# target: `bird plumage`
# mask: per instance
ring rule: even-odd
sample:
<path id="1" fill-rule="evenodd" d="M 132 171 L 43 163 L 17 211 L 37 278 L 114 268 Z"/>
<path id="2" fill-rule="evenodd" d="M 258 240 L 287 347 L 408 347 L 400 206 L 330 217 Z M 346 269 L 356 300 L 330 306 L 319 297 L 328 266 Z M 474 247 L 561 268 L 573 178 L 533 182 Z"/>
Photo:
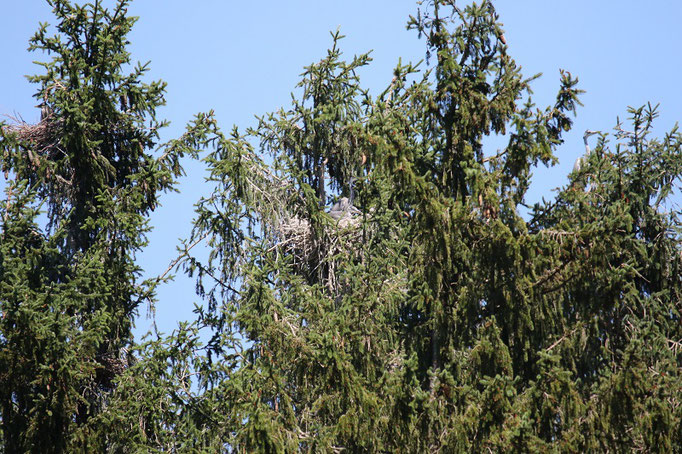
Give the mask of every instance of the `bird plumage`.
<path id="1" fill-rule="evenodd" d="M 596 131 L 586 130 L 583 137 L 585 148 L 585 154 L 582 156 L 576 159 L 573 168 L 573 172 L 579 172 L 582 166 L 586 159 L 588 159 L 591 152 L 588 141 L 588 138 L 593 135 L 599 133 Z"/>
<path id="2" fill-rule="evenodd" d="M 361 213 L 358 209 L 354 207 L 347 197 L 341 197 L 332 207 L 328 213 L 333 219 L 338 220 L 342 218 L 347 215 L 355 215 Z"/>
<path id="3" fill-rule="evenodd" d="M 45 103 L 41 103 L 38 107 L 40 108 L 41 112 L 40 120 L 43 121 L 47 119 L 51 114 L 51 110 L 49 106 Z"/>

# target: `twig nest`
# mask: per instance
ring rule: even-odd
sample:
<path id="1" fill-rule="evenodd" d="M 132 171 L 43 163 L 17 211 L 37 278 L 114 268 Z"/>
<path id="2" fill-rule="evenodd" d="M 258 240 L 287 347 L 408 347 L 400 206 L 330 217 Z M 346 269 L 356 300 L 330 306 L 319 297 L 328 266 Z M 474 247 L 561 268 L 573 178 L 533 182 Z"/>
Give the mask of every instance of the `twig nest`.
<path id="1" fill-rule="evenodd" d="M 279 242 L 273 246 L 287 253 L 294 254 L 296 258 L 304 261 L 314 256 L 319 258 L 321 250 L 323 255 L 331 255 L 340 253 L 341 243 L 351 243 L 361 235 L 360 229 L 361 219 L 357 216 L 347 213 L 337 219 L 330 217 L 321 243 L 319 238 L 313 237 L 309 220 L 296 216 L 292 216 L 281 221 L 277 227 L 279 234 Z"/>
<path id="2" fill-rule="evenodd" d="M 31 124 L 24 122 L 19 122 L 15 125 L 8 126 L 9 131 L 14 133 L 22 141 L 31 143 L 33 151 L 44 157 L 50 157 L 57 152 L 57 148 L 59 140 L 58 128 L 59 126 L 59 121 L 52 119 L 55 117 L 48 116 L 36 124 Z"/>

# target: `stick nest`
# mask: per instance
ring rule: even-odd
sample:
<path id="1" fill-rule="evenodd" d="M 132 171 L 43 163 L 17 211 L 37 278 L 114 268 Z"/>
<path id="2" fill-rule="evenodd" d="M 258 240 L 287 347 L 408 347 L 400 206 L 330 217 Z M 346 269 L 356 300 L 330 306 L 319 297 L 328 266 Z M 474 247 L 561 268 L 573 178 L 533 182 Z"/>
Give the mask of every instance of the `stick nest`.
<path id="1" fill-rule="evenodd" d="M 281 254 L 293 256 L 293 265 L 307 274 L 311 273 L 316 274 L 325 284 L 332 295 L 339 295 L 343 290 L 343 284 L 337 275 L 341 260 L 351 258 L 348 256 L 358 257 L 363 253 L 361 249 L 363 232 L 361 218 L 347 215 L 335 220 L 330 217 L 323 220 L 322 229 L 316 233 L 313 229 L 309 220 L 296 216 L 289 217 L 278 225 L 279 241 L 275 246 Z"/>
<path id="2" fill-rule="evenodd" d="M 315 239 L 309 220 L 294 216 L 286 219 L 278 225 L 278 229 L 280 236 L 280 241 L 276 246 L 284 252 L 292 254 L 300 261 L 306 262 L 314 257 L 320 257 L 317 252 L 320 248 L 320 242 L 325 242 L 325 255 L 332 256 L 344 251 L 351 244 L 356 243 L 362 237 L 361 218 L 348 215 L 336 220 L 329 218 L 329 222 L 325 224 L 321 238 Z"/>
<path id="3" fill-rule="evenodd" d="M 22 142 L 29 143 L 33 152 L 41 156 L 50 157 L 56 156 L 59 152 L 59 130 L 62 123 L 51 115 L 34 124 L 31 124 L 19 119 L 11 117 L 14 123 L 5 127 L 6 131 L 12 133 Z M 38 158 L 35 154 L 32 161 Z"/>
<path id="4" fill-rule="evenodd" d="M 56 161 L 60 155 L 67 155 L 60 147 L 60 139 L 61 121 L 51 114 L 35 124 L 31 124 L 26 122 L 21 119 L 10 117 L 13 123 L 4 127 L 5 131 L 15 136 L 26 151 L 26 155 L 33 171 L 43 167 L 47 163 Z M 46 176 L 59 185 L 70 185 L 73 180 L 73 173 L 72 168 L 68 179 L 58 174 L 48 165 L 46 168 Z"/>

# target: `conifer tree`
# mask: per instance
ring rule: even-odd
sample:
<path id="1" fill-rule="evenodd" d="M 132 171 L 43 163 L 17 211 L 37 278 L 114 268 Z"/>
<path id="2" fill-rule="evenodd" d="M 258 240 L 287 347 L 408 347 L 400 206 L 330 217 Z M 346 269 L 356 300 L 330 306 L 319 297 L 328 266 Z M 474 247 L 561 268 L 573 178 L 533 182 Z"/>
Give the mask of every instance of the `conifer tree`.
<path id="1" fill-rule="evenodd" d="M 370 63 L 368 54 L 343 61 L 337 33 L 327 57 L 307 68 L 291 106 L 261 118 L 257 128 L 224 136 L 211 116 L 199 117 L 189 130 L 191 147 L 212 149 L 206 159 L 216 190 L 199 202 L 193 235 L 179 250 L 186 271 L 197 278 L 197 291 L 208 303 L 196 309 L 197 321 L 143 347 L 140 360 L 117 390 L 114 401 L 131 412 L 103 415 L 122 445 L 170 450 L 272 452 L 502 452 L 679 450 L 681 412 L 677 396 L 680 389 L 680 225 L 675 213 L 663 209 L 680 176 L 682 137 L 676 129 L 660 141 L 650 137 L 655 108 L 631 109 L 632 132 L 619 124 L 613 137 L 605 134 L 554 200 L 537 204 L 526 214 L 525 196 L 534 166 L 556 164 L 555 152 L 579 102 L 576 78 L 563 71 L 555 104 L 539 110 L 529 97 L 532 78 L 524 78 L 508 52 L 503 32 L 491 1 L 461 7 L 450 0 L 435 0 L 409 20 L 409 26 L 427 40 L 427 64 L 398 66 L 385 91 L 375 98 L 362 89 L 355 70 Z M 485 137 L 504 134 L 508 144 L 496 154 L 484 148 Z M 212 250 L 207 262 L 192 256 L 191 247 L 204 239 Z M 209 343 L 201 344 L 199 332 L 212 332 Z M 154 399 L 135 399 L 143 390 Z M 143 414 L 145 431 L 136 430 Z"/>
<path id="2" fill-rule="evenodd" d="M 149 417 L 144 434 L 135 431 L 136 418 L 109 415 L 126 445 L 135 432 L 135 444 L 165 450 L 285 452 L 505 452 L 678 451 L 682 417 L 677 395 L 680 389 L 680 222 L 666 204 L 680 177 L 682 137 L 676 128 L 661 141 L 650 137 L 655 108 L 631 109 L 631 131 L 619 124 L 614 135 L 602 133 L 598 145 L 553 201 L 538 203 L 526 213 L 525 196 L 534 166 L 556 164 L 555 152 L 578 104 L 577 78 L 563 71 L 555 104 L 539 110 L 530 99 L 530 84 L 508 53 L 503 31 L 491 1 L 460 6 L 451 0 L 435 0 L 409 20 L 409 26 L 427 41 L 426 65 L 399 65 L 385 91 L 375 98 L 362 89 L 355 70 L 371 62 L 368 54 L 342 61 L 337 34 L 326 58 L 307 68 L 292 106 L 261 118 L 256 129 L 224 135 L 210 116 L 197 119 L 191 145 L 212 150 L 206 159 L 216 190 L 198 204 L 194 234 L 180 250 L 186 272 L 197 277 L 197 290 L 208 304 L 197 308 L 197 321 L 143 347 L 139 373 L 116 391 L 121 406 L 146 383 L 150 392 L 166 386 L 149 401 L 138 400 L 132 414 Z M 485 137 L 503 134 L 509 142 L 499 153 L 484 149 Z M 204 239 L 212 250 L 207 262 L 192 256 L 191 247 Z M 207 345 L 200 344 L 200 331 L 213 333 Z"/>
<path id="3" fill-rule="evenodd" d="M 95 356 L 89 367 L 61 367 L 56 377 L 79 391 L 97 369 L 97 349 L 76 339 L 81 334 L 95 345 L 111 345 L 112 322 L 97 304 L 122 282 L 135 283 L 133 270 L 114 281 L 102 259 L 110 255 L 101 238 L 115 212 L 131 221 L 125 238 L 140 238 L 144 212 L 152 207 L 156 191 L 170 186 L 180 156 L 204 148 L 213 191 L 198 202 L 192 235 L 180 247 L 177 263 L 197 281 L 197 293 L 206 303 L 196 307 L 196 319 L 137 347 L 137 360 L 113 377 L 105 399 L 90 399 L 87 420 L 70 422 L 78 406 L 49 422 L 69 421 L 80 447 L 103 452 L 566 452 L 636 451 L 679 452 L 682 431 L 680 321 L 682 245 L 679 219 L 669 203 L 682 175 L 682 136 L 676 128 L 660 140 L 651 136 L 656 107 L 629 109 L 629 124 L 617 123 L 614 134 L 599 133 L 598 143 L 553 199 L 527 207 L 525 197 L 534 167 L 553 164 L 578 103 L 577 79 L 563 70 L 555 103 L 541 110 L 532 103 L 530 88 L 535 77 L 525 78 L 509 54 L 502 28 L 491 0 L 463 5 L 453 0 L 425 1 L 408 24 L 427 44 L 425 63 L 398 64 L 384 91 L 376 96 L 363 89 L 356 71 L 372 63 L 369 54 L 344 61 L 338 32 L 324 59 L 306 68 L 291 106 L 261 117 L 256 128 L 224 134 L 211 113 L 198 115 L 183 137 L 166 145 L 163 159 L 139 165 L 134 179 L 106 180 L 107 191 L 128 191 L 128 199 L 99 197 L 97 204 L 65 212 L 51 235 L 42 234 L 35 221 L 35 200 L 49 201 L 59 187 L 34 183 L 59 175 L 68 182 L 70 161 L 55 160 L 41 179 L 17 178 L 15 187 L 23 191 L 7 205 L 3 248 L 2 304 L 20 309 L 1 339 L 21 353 L 5 384 L 45 369 L 42 356 L 78 359 L 81 350 Z M 2 401 L 12 409 L 29 402 L 49 408 L 75 394 L 35 382 L 19 397 Z M 3 418 L 3 434 L 16 434 L 25 443 L 41 408 L 20 419 Z M 4 133 L 3 149 L 18 163 L 27 150 L 21 135 Z M 71 236 L 74 213 L 87 213 L 86 232 Z M 508 141 L 500 151 L 486 150 L 487 136 L 501 135 Z M 53 339 L 38 329 L 37 313 L 51 321 Z M 194 255 L 194 247 L 203 241 L 210 248 L 207 261 Z M 39 312 L 45 303 L 55 300 L 65 309 Z M 139 201 L 130 212 L 121 208 L 123 199 Z M 87 335 L 87 322 L 105 328 Z M 145 296 L 154 289 L 139 289 L 128 296 Z M 67 191 L 69 203 L 83 200 Z M 83 286 L 100 291 L 82 295 Z M 83 186 L 102 188 L 93 179 Z M 133 268 L 131 255 L 122 262 Z M 129 252 L 142 244 L 129 242 Z"/>
<path id="4" fill-rule="evenodd" d="M 155 109 L 163 104 L 164 82 L 144 82 L 147 65 L 131 66 L 126 37 L 136 19 L 127 16 L 127 0 L 118 1 L 112 10 L 104 9 L 99 1 L 81 6 L 62 0 L 50 1 L 57 22 L 53 29 L 44 23 L 30 41 L 30 50 L 50 55 L 41 73 L 28 79 L 38 86 L 35 96 L 41 109 L 41 121 L 34 125 L 18 122 L 3 125 L 0 134 L 0 156 L 8 184 L 0 212 L 3 227 L 0 236 L 0 413 L 3 452 L 93 452 L 91 419 L 103 410 L 117 378 L 130 364 L 131 328 L 138 306 L 154 295 L 149 283 L 142 283 L 134 255 L 146 244 L 147 214 L 155 207 L 159 191 L 170 188 L 174 176 L 180 172 L 175 151 L 155 160 L 149 152 L 158 139 L 157 130 L 165 124 L 155 119 Z"/>

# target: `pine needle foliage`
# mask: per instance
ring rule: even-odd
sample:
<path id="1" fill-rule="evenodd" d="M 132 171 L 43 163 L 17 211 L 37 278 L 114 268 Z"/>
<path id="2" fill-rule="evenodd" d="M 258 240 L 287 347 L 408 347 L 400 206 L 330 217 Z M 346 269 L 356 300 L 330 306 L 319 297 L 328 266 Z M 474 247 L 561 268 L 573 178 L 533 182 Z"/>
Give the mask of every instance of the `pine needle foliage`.
<path id="1" fill-rule="evenodd" d="M 30 50 L 47 54 L 51 60 L 40 64 L 43 73 L 29 78 L 38 87 L 35 95 L 41 110 L 41 121 L 34 125 L 18 122 L 0 125 L 0 157 L 7 181 L 5 197 L 0 208 L 0 408 L 2 439 L 1 452 L 96 452 L 91 421 L 106 407 L 117 378 L 131 365 L 132 325 L 139 306 L 153 296 L 155 282 L 141 282 L 135 255 L 146 243 L 147 215 L 156 205 L 159 192 L 171 188 L 175 177 L 181 172 L 177 161 L 184 151 L 176 148 L 155 159 L 150 150 L 158 140 L 157 129 L 165 125 L 155 119 L 155 109 L 163 103 L 163 82 L 144 83 L 146 65 L 131 66 L 126 37 L 136 19 L 127 16 L 127 1 L 118 1 L 110 11 L 98 1 L 81 6 L 62 0 L 50 1 L 57 22 L 53 28 L 44 23 L 30 41 Z"/>
<path id="2" fill-rule="evenodd" d="M 371 63 L 369 54 L 343 60 L 338 32 L 325 59 L 306 68 L 291 106 L 260 118 L 257 128 L 224 135 L 210 116 L 196 119 L 204 127 L 191 146 L 210 150 L 206 160 L 216 190 L 199 202 L 193 235 L 181 249 L 185 271 L 197 278 L 197 291 L 208 303 L 196 309 L 197 321 L 142 347 L 140 363 L 164 372 L 156 380 L 173 390 L 150 401 L 137 400 L 133 414 L 148 414 L 158 408 L 136 446 L 166 451 L 291 452 L 507 452 L 679 451 L 680 410 L 680 222 L 668 201 L 680 181 L 682 137 L 676 128 L 661 141 L 650 137 L 656 108 L 630 109 L 631 132 L 619 123 L 614 134 L 601 134 L 598 145 L 555 197 L 526 210 L 525 199 L 534 167 L 557 163 L 556 153 L 578 104 L 577 79 L 563 70 L 555 103 L 541 110 L 532 103 L 530 84 L 509 54 L 497 15 L 490 1 L 464 6 L 441 0 L 425 3 L 407 25 L 427 41 L 426 63 L 398 65 L 385 91 L 375 98 L 362 88 L 357 71 Z M 350 198 L 358 212 L 334 218 L 329 206 L 340 197 Z M 144 383 L 134 381 L 117 389 L 119 402 L 128 402 Z M 211 249 L 208 261 L 191 256 L 191 246 L 202 239 Z M 506 145 L 496 153 L 484 148 L 488 136 L 505 137 Z M 121 432 L 134 431 L 137 419 L 120 418 Z M 210 332 L 209 341 L 202 345 L 200 332 Z M 146 379 L 151 394 L 159 385 Z"/>
<path id="3" fill-rule="evenodd" d="M 425 0 L 407 24 L 426 42 L 426 62 L 397 65 L 383 92 L 375 96 L 363 89 L 358 73 L 372 64 L 369 53 L 344 60 L 338 31 L 325 58 L 305 68 L 290 106 L 260 117 L 254 129 L 222 131 L 212 113 L 198 115 L 181 138 L 167 144 L 159 160 L 128 150 L 121 181 L 92 158 L 90 175 L 73 193 L 40 182 L 80 167 L 58 157 L 41 179 L 17 178 L 22 195 L 7 205 L 2 252 L 2 302 L 15 325 L 2 325 L 2 362 L 13 354 L 11 373 L 2 376 L 4 388 L 23 392 L 3 400 L 3 412 L 25 409 L 19 420 L 2 414 L 4 443 L 27 443 L 39 424 L 52 424 L 63 445 L 104 452 L 680 452 L 682 371 L 681 280 L 682 248 L 679 213 L 670 207 L 682 173 L 682 134 L 675 128 L 662 139 L 653 138 L 654 106 L 630 109 L 628 124 L 617 123 L 613 133 L 600 133 L 598 143 L 553 199 L 527 207 L 525 197 L 535 168 L 554 164 L 579 102 L 576 78 L 562 70 L 555 104 L 539 109 L 531 99 L 531 83 L 508 53 L 502 27 L 491 1 L 462 4 L 453 0 Z M 212 191 L 198 202 L 192 235 L 179 248 L 178 264 L 193 278 L 204 304 L 195 307 L 196 320 L 181 323 L 170 336 L 158 336 L 136 347 L 136 356 L 107 385 L 106 399 L 89 400 L 89 417 L 81 422 L 77 404 L 67 405 L 98 368 L 96 359 L 87 366 L 75 360 L 106 345 L 124 345 L 132 312 L 108 312 L 117 302 L 151 294 L 153 289 L 114 293 L 136 282 L 132 252 L 141 246 L 145 214 L 152 208 L 157 190 L 170 188 L 182 155 L 204 149 Z M 123 227 L 126 273 L 110 275 L 105 237 L 115 219 Z M 72 207 L 48 236 L 36 224 L 37 202 L 52 203 L 55 192 Z M 30 166 L 20 134 L 3 133 L 3 151 Z M 53 379 L 18 389 L 19 377 L 43 377 L 52 364 L 61 364 Z M 94 188 L 101 194 L 78 210 L 80 192 Z M 88 213 L 80 233 L 72 235 L 75 213 Z M 491 135 L 506 141 L 501 151 L 486 149 Z M 195 257 L 192 249 L 201 242 L 208 247 L 208 258 Z M 126 150 L 127 140 L 110 139 L 117 150 Z M 99 150 L 100 138 L 77 150 Z M 94 129 L 109 138 L 111 122 Z M 11 171 L 34 175 L 16 163 Z M 66 117 L 51 126 L 65 129 Z M 139 89 L 154 99 L 154 88 Z M 125 199 L 139 202 L 128 211 Z"/>

